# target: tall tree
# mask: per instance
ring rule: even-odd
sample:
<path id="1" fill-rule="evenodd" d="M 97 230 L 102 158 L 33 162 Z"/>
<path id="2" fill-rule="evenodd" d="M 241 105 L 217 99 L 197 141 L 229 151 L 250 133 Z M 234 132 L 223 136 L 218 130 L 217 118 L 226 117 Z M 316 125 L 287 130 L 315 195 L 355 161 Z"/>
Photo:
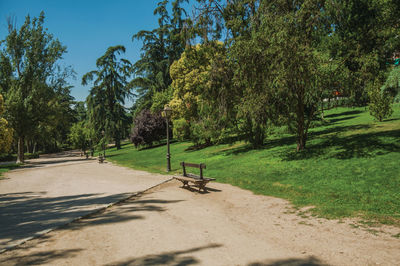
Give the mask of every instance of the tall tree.
<path id="1" fill-rule="evenodd" d="M 2 116 L 4 112 L 4 101 L 2 96 L 0 93 L 0 153 L 5 153 L 9 151 L 10 150 L 13 138 L 12 129 L 9 128 L 7 120 L 2 117 Z"/>
<path id="2" fill-rule="evenodd" d="M 39 124 L 46 121 L 50 112 L 48 107 L 50 101 L 54 95 L 54 90 L 48 82 L 51 77 L 57 72 L 57 62 L 66 51 L 66 47 L 61 44 L 59 40 L 54 38 L 43 26 L 44 22 L 44 13 L 42 12 L 38 18 L 31 19 L 28 15 L 23 25 L 18 29 L 10 23 L 9 26 L 9 34 L 4 41 L 1 42 L 0 63 L 0 85 L 6 101 L 7 109 L 6 116 L 18 139 L 18 162 L 24 162 L 24 150 L 25 138 L 35 131 Z"/>
<path id="3" fill-rule="evenodd" d="M 128 80 L 131 75 L 131 64 L 128 60 L 116 57 L 122 53 L 125 53 L 125 46 L 113 46 L 108 48 L 104 55 L 97 59 L 96 64 L 97 70 L 86 73 L 82 78 L 82 84 L 86 85 L 93 80 L 93 86 L 87 99 L 87 104 L 89 115 L 89 123 L 99 137 L 100 132 L 104 131 L 103 141 L 110 138 L 114 139 L 117 149 L 120 149 L 120 141 L 125 135 L 127 128 L 127 118 L 124 106 L 125 100 L 129 93 Z"/>
<path id="4" fill-rule="evenodd" d="M 131 40 L 142 40 L 143 42 L 141 58 L 134 64 L 134 68 L 135 78 L 131 81 L 131 86 L 136 88 L 138 94 L 138 98 L 135 105 L 135 112 L 138 113 L 142 110 L 151 108 L 153 104 L 153 97 L 156 97 L 164 100 L 152 108 L 154 110 L 162 107 L 170 100 L 171 94 L 168 90 L 171 83 L 170 70 L 170 66 L 174 61 L 179 59 L 181 54 L 184 50 L 186 44 L 184 32 L 184 28 L 187 22 L 186 17 L 186 12 L 181 5 L 189 0 L 178 0 L 172 1 L 172 18 L 168 12 L 168 0 L 164 0 L 159 2 L 153 14 L 158 16 L 158 28 L 151 31 L 140 31 L 133 36 Z"/>
<path id="5" fill-rule="evenodd" d="M 221 42 L 208 42 L 201 45 L 199 44 L 194 47 L 188 47 L 179 60 L 175 61 L 171 67 L 172 87 L 174 91 L 170 105 L 174 111 L 174 125 L 177 121 L 180 127 L 186 127 L 186 131 L 190 129 L 192 139 L 198 144 L 215 142 L 223 139 L 233 126 L 235 115 L 234 105 L 236 97 L 232 90 L 232 72 L 228 65 L 226 49 Z"/>
<path id="6" fill-rule="evenodd" d="M 325 7 L 326 15 L 329 19 L 329 25 L 331 28 L 329 36 L 329 51 L 332 58 L 337 59 L 343 62 L 342 68 L 347 68 L 349 71 L 349 76 L 344 87 L 345 93 L 351 99 L 353 104 L 360 105 L 365 105 L 368 101 L 367 89 L 375 84 L 377 78 L 382 84 L 385 79 L 385 75 L 392 59 L 393 52 L 399 51 L 400 41 L 398 37 L 400 33 L 400 2 L 396 0 L 353 0 L 333 1 L 326 1 Z"/>

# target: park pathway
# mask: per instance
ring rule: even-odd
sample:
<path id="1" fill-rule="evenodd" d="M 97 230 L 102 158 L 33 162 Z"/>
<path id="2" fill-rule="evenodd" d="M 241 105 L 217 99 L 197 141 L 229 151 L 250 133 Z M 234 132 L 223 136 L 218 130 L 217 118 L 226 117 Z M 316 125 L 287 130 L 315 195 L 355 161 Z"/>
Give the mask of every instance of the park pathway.
<path id="1" fill-rule="evenodd" d="M 39 159 L 29 160 L 27 166 L 8 172 L 0 182 L 0 253 L 11 247 L 18 245 L 36 236 L 41 235 L 53 229 L 61 226 L 90 213 L 157 185 L 169 179 L 170 177 L 139 171 L 134 171 L 108 163 L 100 164 L 95 160 L 86 160 L 76 152 L 68 152 L 43 156 Z"/>

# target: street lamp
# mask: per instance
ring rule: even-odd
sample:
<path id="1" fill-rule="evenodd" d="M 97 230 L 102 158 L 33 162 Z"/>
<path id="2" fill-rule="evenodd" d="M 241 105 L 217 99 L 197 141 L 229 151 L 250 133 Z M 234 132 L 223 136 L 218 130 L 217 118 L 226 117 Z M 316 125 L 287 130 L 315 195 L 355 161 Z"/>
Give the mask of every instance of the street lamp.
<path id="1" fill-rule="evenodd" d="M 166 123 L 167 127 L 166 126 L 167 132 L 167 168 L 167 172 L 171 171 L 170 154 L 169 136 L 169 118 L 170 118 L 172 113 L 172 109 L 167 105 L 166 104 L 162 112 L 162 117 L 163 115 L 166 119 Z"/>
<path id="2" fill-rule="evenodd" d="M 103 143 L 102 141 L 103 151 L 103 157 L 105 158 L 106 157 L 105 154 L 105 138 L 104 140 L 105 135 L 105 131 L 103 130 L 102 129 L 101 133 L 103 137 Z"/>

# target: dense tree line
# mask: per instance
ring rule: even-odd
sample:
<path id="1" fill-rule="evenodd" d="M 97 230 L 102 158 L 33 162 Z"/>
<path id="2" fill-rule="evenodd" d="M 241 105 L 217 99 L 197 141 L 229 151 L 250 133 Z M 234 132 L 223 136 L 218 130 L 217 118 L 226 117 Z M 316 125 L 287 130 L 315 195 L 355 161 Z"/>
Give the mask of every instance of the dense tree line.
<path id="1" fill-rule="evenodd" d="M 153 11 L 158 20 L 158 27 L 150 31 L 140 31 L 132 36 L 132 41 L 142 41 L 141 58 L 132 64 L 123 57 L 125 47 L 118 45 L 110 47 L 96 60 L 96 69 L 82 76 L 82 85 L 92 85 L 86 102 L 75 102 L 70 93 L 71 88 L 65 79 L 74 74 L 73 69 L 60 67 L 59 62 L 67 48 L 43 27 L 44 14 L 32 19 L 28 16 L 19 30 L 9 19 L 9 35 L 0 44 L 0 93 L 5 99 L 0 132 L 7 132 L 8 139 L 13 138 L 13 149 L 18 152 L 18 160 L 23 161 L 24 149 L 33 152 L 40 150 L 53 151 L 64 145 L 71 145 L 84 151 L 113 141 L 118 149 L 122 140 L 130 136 L 135 145 L 151 145 L 165 137 L 165 124 L 159 113 L 167 103 L 173 110 L 171 121 L 174 138 L 207 145 L 227 141 L 244 140 L 256 147 L 262 146 L 271 128 L 283 126 L 297 138 L 297 151 L 305 149 L 309 130 L 314 120 L 323 118 L 324 100 L 342 96 L 350 106 L 369 106 L 370 113 L 380 121 L 392 114 L 391 102 L 399 97 L 400 69 L 393 64 L 400 49 L 400 2 L 395 0 L 297 0 L 293 1 L 277 0 L 268 1 L 256 0 L 195 0 L 190 14 L 183 8 L 190 3 L 186 0 L 161 0 Z M 130 111 L 125 108 L 125 100 L 133 95 L 136 100 Z"/>
<path id="2" fill-rule="evenodd" d="M 66 51 L 66 47 L 44 28 L 44 13 L 42 12 L 39 17 L 31 19 L 28 15 L 22 26 L 18 29 L 10 18 L 8 22 L 9 35 L 0 44 L 0 93 L 4 96 L 5 104 L 5 110 L 4 115 L 13 131 L 19 163 L 24 161 L 24 152 L 27 148 L 30 153 L 38 150 L 51 151 L 57 150 L 59 145 L 65 143 L 70 126 L 74 120 L 73 99 L 70 95 L 70 88 L 65 79 L 74 73 L 70 68 L 62 68 L 58 63 Z"/>
<path id="3" fill-rule="evenodd" d="M 159 111 L 166 102 L 174 109 L 173 121 L 175 137 L 189 139 L 197 143 L 211 144 L 238 136 L 250 142 L 255 147 L 263 145 L 269 127 L 286 125 L 289 131 L 297 136 L 297 150 L 303 150 L 306 146 L 308 131 L 313 120 L 323 114 L 323 99 L 334 97 L 334 92 L 346 98 L 347 104 L 354 106 L 370 105 L 370 112 L 380 121 L 391 114 L 390 103 L 398 92 L 399 70 L 393 67 L 393 54 L 400 49 L 400 2 L 392 0 L 348 0 L 344 1 L 326 0 L 266 1 L 250 0 L 221 1 L 217 0 L 197 0 L 193 8 L 193 16 L 176 19 L 177 14 L 182 15 L 186 12 L 173 12 L 173 19 L 169 18 L 166 8 L 166 1 L 160 2 L 155 14 L 159 15 L 159 29 L 135 35 L 144 38 L 142 59 L 134 66 L 154 67 L 161 64 L 163 71 L 156 71 L 148 67 L 136 81 L 150 80 L 163 85 L 156 88 L 137 82 L 133 85 L 141 92 L 134 110 L 138 112 L 144 109 Z M 177 7 L 183 1 L 173 1 L 173 8 Z M 170 21 L 181 21 L 180 27 Z M 174 39 L 180 45 L 170 45 Z M 166 53 L 165 47 L 175 52 Z"/>

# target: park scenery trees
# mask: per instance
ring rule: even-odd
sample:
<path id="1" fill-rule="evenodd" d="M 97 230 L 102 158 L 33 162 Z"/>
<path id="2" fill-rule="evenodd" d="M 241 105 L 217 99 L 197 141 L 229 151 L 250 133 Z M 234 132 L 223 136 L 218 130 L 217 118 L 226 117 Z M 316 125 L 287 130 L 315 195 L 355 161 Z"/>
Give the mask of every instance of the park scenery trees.
<path id="1" fill-rule="evenodd" d="M 28 15 L 23 25 L 19 29 L 9 20 L 9 35 L 1 42 L 0 61 L 0 91 L 4 96 L 6 108 L 5 115 L 14 133 L 17 144 L 17 162 L 24 162 L 24 147 L 28 146 L 31 152 L 36 151 L 38 144 L 43 149 L 51 150 L 57 149 L 57 142 L 63 139 L 68 133 L 70 124 L 73 118 L 70 106 L 72 102 L 69 88 L 65 81 L 66 76 L 71 75 L 71 70 L 67 68 L 62 68 L 57 63 L 62 57 L 66 50 L 59 40 L 54 38 L 43 26 L 45 17 L 43 11 L 38 18 L 31 19 Z"/>
<path id="2" fill-rule="evenodd" d="M 19 162 L 24 162 L 24 152 L 54 152 L 64 149 L 101 150 L 110 145 L 115 159 L 127 165 L 149 170 L 160 169 L 161 147 L 165 142 L 167 122 L 175 140 L 172 150 L 178 160 L 205 158 L 221 168 L 211 173 L 222 180 L 262 193 L 287 197 L 304 204 L 300 197 L 318 197 L 306 203 L 315 204 L 324 201 L 332 203 L 339 194 L 354 204 L 351 189 L 344 184 L 353 183 L 337 174 L 339 169 L 350 177 L 365 178 L 355 173 L 370 165 L 379 165 L 369 181 L 359 185 L 366 191 L 384 171 L 395 172 L 396 166 L 389 169 L 379 168 L 388 157 L 399 158 L 400 44 L 400 1 L 394 0 L 272 0 L 268 1 L 256 0 L 160 0 L 154 8 L 155 29 L 130 32 L 126 37 L 142 46 L 139 60 L 132 61 L 125 52 L 130 47 L 117 44 L 103 49 L 93 62 L 95 69 L 77 78 L 90 89 L 85 101 L 76 101 L 71 95 L 71 86 L 67 81 L 76 74 L 72 68 L 63 66 L 62 59 L 68 48 L 46 29 L 44 12 L 34 18 L 28 17 L 19 29 L 12 19 L 8 19 L 8 34 L 0 44 L 0 159 L 16 155 Z M 173 110 L 169 121 L 159 114 L 166 104 Z M 331 196 L 314 194 L 329 182 Z M 309 169 L 316 169 L 332 179 L 319 176 Z M 399 182 L 387 177 L 390 186 Z M 391 208 L 392 201 L 380 204 Z M 347 189 L 335 194 L 341 185 Z M 123 150 L 129 146 L 129 153 Z M 341 180 L 339 185 L 333 180 Z"/>
<path id="3" fill-rule="evenodd" d="M 121 140 L 125 137 L 128 126 L 128 121 L 123 104 L 129 92 L 127 85 L 127 80 L 131 74 L 130 73 L 131 63 L 127 60 L 122 58 L 118 60 L 117 55 L 125 52 L 125 47 L 121 46 L 114 46 L 108 48 L 104 55 L 97 59 L 96 64 L 98 69 L 85 74 L 82 78 L 82 84 L 86 85 L 89 81 L 93 81 L 93 86 L 87 99 L 89 122 L 98 138 L 102 138 L 102 142 L 106 142 L 107 139 L 114 139 L 117 148 L 119 149 Z M 104 133 L 100 137 L 100 132 Z"/>

